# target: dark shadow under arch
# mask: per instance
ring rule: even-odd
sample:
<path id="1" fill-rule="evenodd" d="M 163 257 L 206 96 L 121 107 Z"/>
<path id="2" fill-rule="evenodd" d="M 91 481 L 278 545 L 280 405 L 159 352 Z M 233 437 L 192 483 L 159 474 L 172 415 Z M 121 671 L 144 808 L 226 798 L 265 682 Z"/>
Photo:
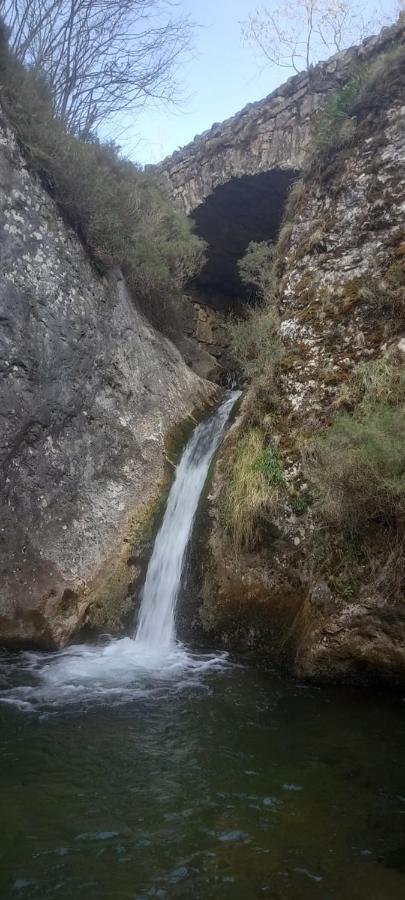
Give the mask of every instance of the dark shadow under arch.
<path id="1" fill-rule="evenodd" d="M 275 240 L 280 227 L 289 189 L 300 173 L 295 170 L 272 170 L 267 172 L 235 178 L 215 189 L 200 206 L 195 209 L 192 214 L 197 233 L 208 242 L 207 262 L 193 286 L 198 292 L 203 291 L 210 297 L 211 305 L 230 308 L 234 297 L 245 297 L 245 290 L 239 279 L 237 268 L 237 261 L 244 253 L 250 241 Z"/>

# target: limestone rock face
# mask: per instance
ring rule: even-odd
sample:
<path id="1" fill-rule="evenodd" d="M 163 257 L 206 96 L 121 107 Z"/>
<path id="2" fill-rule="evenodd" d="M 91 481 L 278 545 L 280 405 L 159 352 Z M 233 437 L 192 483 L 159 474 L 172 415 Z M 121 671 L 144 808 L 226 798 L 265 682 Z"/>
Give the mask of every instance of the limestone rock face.
<path id="1" fill-rule="evenodd" d="M 0 322 L 1 354 L 0 451 L 2 470 L 0 489 L 0 639 L 61 646 L 84 622 L 113 630 L 131 609 L 130 588 L 140 568 L 135 550 L 161 492 L 165 477 L 164 442 L 166 434 L 198 406 L 206 405 L 214 389 L 190 371 L 175 346 L 152 328 L 132 302 L 119 271 L 107 279 L 97 276 L 75 234 L 65 225 L 48 193 L 28 170 L 6 121 L 0 119 L 0 255 L 1 259 Z"/>
<path id="2" fill-rule="evenodd" d="M 332 421 L 337 411 L 345 409 L 345 385 L 358 364 L 386 357 L 396 360 L 403 352 L 405 328 L 404 307 L 405 109 L 403 100 L 404 66 L 392 73 L 391 82 L 380 86 L 378 100 L 366 108 L 352 142 L 327 161 L 327 170 L 317 172 L 303 183 L 301 194 L 297 195 L 284 251 L 284 273 L 279 284 L 281 335 L 286 350 L 278 370 L 271 439 L 278 449 L 287 486 L 285 501 L 274 524 L 277 529 L 254 555 L 234 551 L 218 511 L 227 442 L 217 463 L 208 501 L 208 552 L 205 557 L 200 617 L 205 629 L 220 636 L 227 645 L 266 649 L 287 662 L 300 677 L 357 681 L 369 678 L 405 683 L 405 613 L 403 599 L 385 589 L 395 548 L 386 547 L 383 534 L 373 533 L 374 550 L 367 581 L 362 581 L 360 567 L 357 583 L 339 578 L 339 561 L 333 560 L 333 550 L 315 575 L 314 548 L 322 546 L 321 525 L 312 511 L 302 457 L 303 443 Z M 254 389 L 246 398 L 233 428 L 237 433 L 271 397 L 273 387 L 261 387 L 259 404 Z M 393 281 L 402 287 L 402 302 L 392 288 Z M 238 441 L 230 432 L 227 441 Z"/>
<path id="3" fill-rule="evenodd" d="M 377 37 L 368 39 L 360 47 L 347 50 L 316 66 L 308 73 L 304 72 L 291 78 L 262 101 L 250 104 L 234 116 L 196 137 L 192 143 L 177 151 L 160 164 L 159 169 L 171 195 L 187 213 L 196 209 L 214 190 L 232 179 L 277 170 L 300 170 L 311 138 L 311 124 L 314 116 L 328 97 L 348 80 L 353 64 L 356 60 L 370 59 L 403 33 L 405 27 L 403 22 L 390 28 L 385 28 Z"/>

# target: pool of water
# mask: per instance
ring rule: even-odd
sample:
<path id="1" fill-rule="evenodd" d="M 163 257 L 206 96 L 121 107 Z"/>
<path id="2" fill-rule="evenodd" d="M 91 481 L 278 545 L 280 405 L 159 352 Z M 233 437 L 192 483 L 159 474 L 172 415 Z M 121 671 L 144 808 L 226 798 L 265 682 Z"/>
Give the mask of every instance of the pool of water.
<path id="1" fill-rule="evenodd" d="M 179 648 L 159 669 L 150 658 L 134 664 L 133 643 L 127 639 L 96 647 L 78 648 L 59 654 L 3 655 L 0 661 L 0 800 L 1 804 L 0 897 L 25 900 L 141 900 L 145 898 L 200 898 L 298 900 L 403 900 L 405 893 L 405 706 L 401 696 L 334 688 L 323 689 L 292 682 L 224 656 L 195 656 Z"/>

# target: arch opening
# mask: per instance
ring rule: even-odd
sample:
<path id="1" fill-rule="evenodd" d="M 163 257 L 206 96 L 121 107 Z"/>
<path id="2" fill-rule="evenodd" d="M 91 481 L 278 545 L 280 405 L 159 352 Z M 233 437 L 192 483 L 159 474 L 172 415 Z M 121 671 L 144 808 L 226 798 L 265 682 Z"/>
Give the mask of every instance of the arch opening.
<path id="1" fill-rule="evenodd" d="M 192 214 L 198 235 L 207 242 L 207 261 L 197 279 L 193 281 L 192 288 L 199 293 L 203 292 L 209 305 L 225 310 L 231 309 L 237 299 L 247 300 L 246 289 L 239 278 L 237 263 L 251 241 L 267 241 L 276 239 L 281 223 L 289 189 L 300 173 L 296 170 L 272 170 L 267 172 L 235 178 L 216 188 Z"/>

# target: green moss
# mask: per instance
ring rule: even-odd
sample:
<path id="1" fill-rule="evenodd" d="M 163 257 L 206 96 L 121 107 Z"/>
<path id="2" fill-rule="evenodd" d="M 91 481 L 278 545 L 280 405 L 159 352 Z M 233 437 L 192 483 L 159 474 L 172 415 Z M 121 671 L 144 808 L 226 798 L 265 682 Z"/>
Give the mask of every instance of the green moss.
<path id="1" fill-rule="evenodd" d="M 307 494 L 294 494 L 290 496 L 290 501 L 293 512 L 297 515 L 303 515 L 308 509 L 311 504 L 311 497 Z"/>
<path id="2" fill-rule="evenodd" d="M 324 384 L 328 386 L 335 386 L 341 384 L 344 377 L 341 372 L 337 372 L 330 370 L 324 369 L 326 370 L 321 370 L 318 374 L 318 380 Z"/>
<path id="3" fill-rule="evenodd" d="M 175 425 L 165 434 L 164 445 L 165 458 L 172 466 L 176 465 L 185 446 L 197 422 L 190 416 Z"/>
<path id="4" fill-rule="evenodd" d="M 83 597 L 87 599 L 87 609 L 85 621 L 86 628 L 97 632 L 104 630 L 113 633 L 125 632 L 134 615 L 134 601 L 145 572 L 154 538 L 160 523 L 165 505 L 170 484 L 168 477 L 159 482 L 155 495 L 147 502 L 143 503 L 137 511 L 130 519 L 120 539 L 120 548 L 115 556 L 106 561 L 94 582 L 85 586 Z"/>

